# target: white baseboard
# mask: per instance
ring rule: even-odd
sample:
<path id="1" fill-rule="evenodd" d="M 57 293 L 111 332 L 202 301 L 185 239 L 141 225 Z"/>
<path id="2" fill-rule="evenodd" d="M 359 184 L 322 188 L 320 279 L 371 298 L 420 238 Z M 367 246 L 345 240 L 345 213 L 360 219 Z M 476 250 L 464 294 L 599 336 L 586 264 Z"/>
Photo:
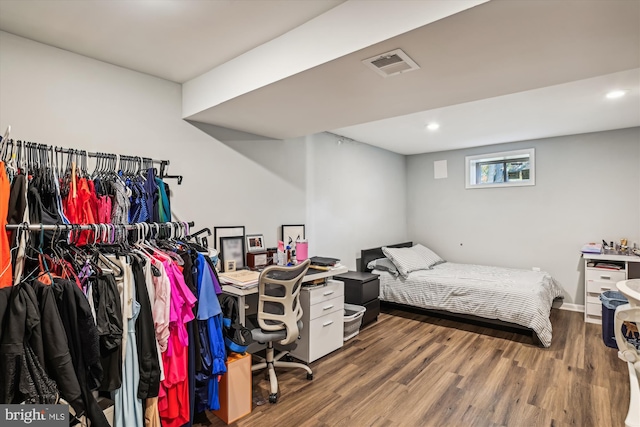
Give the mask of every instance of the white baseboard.
<path id="1" fill-rule="evenodd" d="M 563 310 L 579 312 L 583 312 L 585 311 L 585 307 L 586 306 L 577 304 L 565 303 L 562 299 L 558 299 L 553 302 L 552 306 L 553 308 L 557 308 Z"/>

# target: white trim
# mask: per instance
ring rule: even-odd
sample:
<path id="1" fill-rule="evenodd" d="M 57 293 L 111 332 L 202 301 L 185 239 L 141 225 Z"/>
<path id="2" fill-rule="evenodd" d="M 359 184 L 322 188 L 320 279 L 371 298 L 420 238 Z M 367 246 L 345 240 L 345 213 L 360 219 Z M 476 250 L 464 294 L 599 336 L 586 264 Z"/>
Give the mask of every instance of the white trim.
<path id="1" fill-rule="evenodd" d="M 516 150 L 510 151 L 484 154 L 465 157 L 465 189 L 489 188 L 523 186 L 531 186 L 535 185 L 535 147 L 528 149 Z M 475 164 L 483 161 L 506 160 L 520 158 L 525 156 L 529 158 L 530 166 L 529 175 L 529 179 L 525 181 L 516 181 L 497 183 L 491 183 L 479 184 L 471 181 L 475 179 Z"/>
<path id="2" fill-rule="evenodd" d="M 565 303 L 563 299 L 558 299 L 553 301 L 552 307 L 555 308 L 568 311 L 581 312 L 583 313 L 585 309 L 585 307 L 586 306 L 577 304 Z"/>

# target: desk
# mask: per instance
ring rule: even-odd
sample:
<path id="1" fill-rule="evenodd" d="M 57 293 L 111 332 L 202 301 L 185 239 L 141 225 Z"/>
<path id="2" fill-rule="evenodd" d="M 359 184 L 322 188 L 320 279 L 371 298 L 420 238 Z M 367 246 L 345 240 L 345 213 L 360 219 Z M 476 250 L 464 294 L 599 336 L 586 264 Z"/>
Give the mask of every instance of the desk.
<path id="1" fill-rule="evenodd" d="M 239 314 L 242 324 L 245 325 L 247 302 L 247 297 L 251 295 L 258 295 L 258 288 L 257 286 L 247 289 L 242 289 L 229 285 L 224 285 L 221 283 L 223 292 L 230 295 L 236 296 L 238 299 Z M 303 283 L 313 281 L 319 279 L 330 278 L 334 276 L 348 272 L 348 269 L 344 266 L 338 266 L 322 273 L 308 274 L 304 276 Z M 305 308 L 306 307 L 302 307 L 304 312 Z"/>
<path id="2" fill-rule="evenodd" d="M 602 304 L 599 297 L 602 292 L 609 290 L 617 290 L 616 283 L 620 281 L 635 278 L 640 278 L 640 257 L 633 255 L 622 255 L 613 253 L 597 254 L 585 254 L 583 256 L 585 264 L 585 307 L 584 316 L 585 322 L 598 324 L 602 323 Z M 619 266 L 620 270 L 613 270 L 589 265 L 587 264 L 596 262 L 603 262 Z"/>
<path id="3" fill-rule="evenodd" d="M 303 328 L 300 332 L 300 338 L 295 349 L 291 350 L 291 355 L 307 363 L 314 361 L 343 346 L 344 288 L 342 281 L 328 280 L 324 286 L 303 287 L 300 292 L 299 302 L 303 312 Z M 257 311 L 258 287 L 247 289 L 241 289 L 228 285 L 223 285 L 222 289 L 224 293 L 238 297 L 239 314 L 242 324 L 246 324 L 247 309 L 253 309 Z M 304 275 L 303 283 L 321 279 L 329 279 L 335 275 L 344 274 L 349 270 L 345 267 L 339 266 L 326 271 Z M 251 299 L 253 303 L 247 304 L 247 299 Z"/>

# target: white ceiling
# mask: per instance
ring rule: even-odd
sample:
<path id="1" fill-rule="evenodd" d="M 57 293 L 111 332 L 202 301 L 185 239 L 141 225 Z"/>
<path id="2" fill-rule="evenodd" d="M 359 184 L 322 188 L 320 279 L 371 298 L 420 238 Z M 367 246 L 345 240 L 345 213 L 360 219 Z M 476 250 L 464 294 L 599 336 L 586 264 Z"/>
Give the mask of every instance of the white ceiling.
<path id="1" fill-rule="evenodd" d="M 206 89 L 204 103 L 196 112 L 185 113 L 185 118 L 274 138 L 292 138 L 326 130 L 406 155 L 530 139 L 640 126 L 640 1 L 508 0 L 453 2 L 425 1 L 418 5 L 436 12 L 423 14 L 409 13 L 416 1 L 342 1 L 282 0 L 243 1 L 137 0 L 122 1 L 0 0 L 0 29 L 104 61 L 195 87 L 204 77 L 224 68 L 234 79 L 217 83 L 241 87 L 244 79 L 253 79 L 246 90 L 218 102 L 208 101 Z M 360 60 L 401 47 L 422 69 L 384 79 L 363 65 Z M 267 46 L 277 46 L 277 53 L 292 67 L 326 47 L 323 59 L 287 75 L 256 85 L 252 72 L 268 71 L 280 65 L 256 54 Z M 412 27 L 397 26 L 393 35 L 392 13 L 374 13 L 385 2 Z M 327 59 L 326 52 L 358 39 L 359 47 Z M 325 36 L 301 43 L 304 30 L 321 26 Z M 615 88 L 627 89 L 627 96 L 617 100 L 604 99 L 606 92 Z M 441 126 L 435 133 L 425 130 L 425 124 L 436 120 Z M 455 4 L 461 12 L 443 8 Z M 372 42 L 364 44 L 365 29 Z"/>
<path id="2" fill-rule="evenodd" d="M 166 0 L 0 0 L 0 29 L 7 32 L 116 65 L 182 83 L 285 33 L 336 6 L 344 0 Z"/>

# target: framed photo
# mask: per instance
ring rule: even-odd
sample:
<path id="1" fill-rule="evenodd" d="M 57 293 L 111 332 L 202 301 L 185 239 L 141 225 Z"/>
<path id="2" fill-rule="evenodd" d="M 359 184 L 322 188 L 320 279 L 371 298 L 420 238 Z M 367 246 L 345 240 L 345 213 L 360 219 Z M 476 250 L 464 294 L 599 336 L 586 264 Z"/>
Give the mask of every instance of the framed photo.
<path id="1" fill-rule="evenodd" d="M 214 246 L 220 253 L 221 249 L 221 244 L 220 239 L 223 237 L 236 237 L 241 236 L 244 240 L 245 232 L 245 226 L 223 226 L 221 227 L 214 227 Z"/>
<path id="2" fill-rule="evenodd" d="M 304 223 L 299 225 L 282 225 L 282 240 L 285 246 L 290 246 L 292 251 L 295 251 L 296 241 L 300 239 L 305 239 L 305 227 Z"/>
<path id="3" fill-rule="evenodd" d="M 250 235 L 246 235 L 246 244 L 247 252 L 251 253 L 254 252 L 265 251 L 264 236 L 261 234 L 252 234 Z"/>
<path id="4" fill-rule="evenodd" d="M 235 261 L 235 269 L 241 269 L 245 267 L 245 251 L 244 236 L 236 236 L 234 237 L 220 237 L 220 243 L 221 247 L 220 252 L 220 258 L 223 266 L 227 266 L 229 261 Z"/>

